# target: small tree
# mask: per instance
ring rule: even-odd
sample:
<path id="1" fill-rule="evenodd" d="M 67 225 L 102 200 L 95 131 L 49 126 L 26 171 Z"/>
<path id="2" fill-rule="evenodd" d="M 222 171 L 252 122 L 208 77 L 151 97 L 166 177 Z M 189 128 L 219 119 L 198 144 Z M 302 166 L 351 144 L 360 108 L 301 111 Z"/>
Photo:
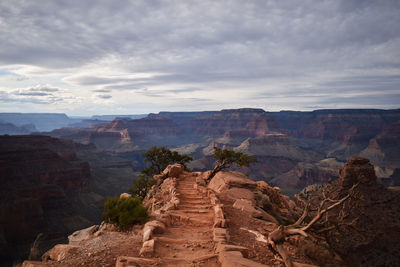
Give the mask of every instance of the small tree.
<path id="1" fill-rule="evenodd" d="M 143 223 L 147 219 L 148 215 L 147 210 L 141 203 L 140 199 L 135 197 L 127 198 L 112 197 L 108 197 L 104 205 L 104 209 L 102 217 L 105 222 L 114 224 L 118 226 L 122 230 L 129 230 L 130 227 L 138 223 Z"/>
<path id="2" fill-rule="evenodd" d="M 185 164 L 194 159 L 191 157 L 186 155 L 182 155 L 175 151 L 171 151 L 165 147 L 161 147 L 153 146 L 152 148 L 143 154 L 146 162 L 151 165 L 142 170 L 140 175 L 134 181 L 131 187 L 128 192 L 142 199 L 146 196 L 148 191 L 155 183 L 153 176 L 162 172 L 169 164 L 178 163 L 182 165 L 187 169 Z"/>
<path id="3" fill-rule="evenodd" d="M 214 147 L 214 157 L 216 160 L 216 165 L 207 178 L 207 183 L 220 171 L 224 169 L 230 168 L 232 164 L 235 164 L 241 167 L 244 166 L 249 166 L 250 163 L 253 163 L 257 161 L 255 157 L 251 156 L 248 156 L 248 155 L 241 152 L 235 152 L 234 150 L 224 149 L 220 149 L 216 147 Z"/>
<path id="4" fill-rule="evenodd" d="M 148 176 L 153 176 L 153 175 L 161 173 L 169 164 L 178 163 L 182 165 L 186 168 L 185 164 L 193 159 L 192 157 L 185 155 L 180 155 L 178 152 L 169 150 L 165 147 L 160 147 L 154 146 L 144 154 L 145 161 L 151 164 L 150 166 L 142 170 L 142 173 Z"/>

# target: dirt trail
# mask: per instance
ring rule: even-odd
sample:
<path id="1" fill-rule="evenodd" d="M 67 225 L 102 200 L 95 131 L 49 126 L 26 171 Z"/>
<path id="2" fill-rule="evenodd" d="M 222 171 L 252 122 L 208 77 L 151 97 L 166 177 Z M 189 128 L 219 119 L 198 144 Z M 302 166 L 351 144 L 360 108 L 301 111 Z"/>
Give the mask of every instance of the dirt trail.
<path id="1" fill-rule="evenodd" d="M 154 236 L 155 244 L 155 256 L 160 258 L 164 266 L 219 266 L 216 255 L 214 251 L 213 232 L 212 232 L 214 213 L 209 197 L 199 192 L 195 187 L 195 177 L 190 173 L 186 173 L 179 176 L 177 187 L 178 196 L 180 200 L 180 204 L 177 209 L 171 212 L 172 221 L 172 225 L 162 234 Z"/>

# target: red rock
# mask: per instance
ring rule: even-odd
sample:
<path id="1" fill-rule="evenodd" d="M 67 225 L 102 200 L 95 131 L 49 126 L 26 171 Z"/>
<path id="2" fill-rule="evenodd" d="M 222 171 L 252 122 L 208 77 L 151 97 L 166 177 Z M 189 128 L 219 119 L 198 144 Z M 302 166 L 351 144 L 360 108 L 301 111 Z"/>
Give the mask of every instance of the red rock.
<path id="1" fill-rule="evenodd" d="M 164 171 L 163 170 L 163 175 L 166 177 L 173 177 L 178 178 L 181 173 L 183 173 L 184 169 L 184 167 L 180 164 L 174 164 L 172 165 L 168 165 Z"/>
<path id="2" fill-rule="evenodd" d="M 48 251 L 42 256 L 42 260 L 45 261 L 51 260 L 56 261 L 61 261 L 69 257 L 75 253 L 79 250 L 79 247 L 73 245 L 59 244 L 58 244 Z"/>
<path id="3" fill-rule="evenodd" d="M 77 245 L 81 242 L 90 238 L 94 236 L 95 235 L 93 234 L 99 230 L 99 225 L 94 225 L 90 227 L 88 227 L 88 228 L 76 231 L 68 237 L 69 243 L 71 245 Z"/>
<path id="4" fill-rule="evenodd" d="M 220 171 L 222 172 L 218 172 L 210 182 L 208 186 L 211 189 L 218 193 L 219 193 L 232 187 L 244 188 L 252 190 L 256 188 L 257 186 L 256 182 L 248 178 L 245 174 L 238 172 L 224 172 Z"/>
<path id="5" fill-rule="evenodd" d="M 370 164 L 368 159 L 357 157 L 352 157 L 349 161 L 340 171 L 340 175 L 339 182 L 343 188 L 348 188 L 350 187 L 358 182 L 365 184 L 376 184 L 376 177 L 373 165 Z"/>
<path id="6" fill-rule="evenodd" d="M 222 267 L 266 267 L 268 266 L 248 259 L 244 258 L 240 251 L 223 251 L 219 253 L 218 260 L 220 262 L 221 266 Z"/>
<path id="7" fill-rule="evenodd" d="M 142 257 L 143 256 L 149 257 L 153 255 L 154 251 L 155 240 L 153 239 L 144 242 L 142 247 L 139 253 Z"/>

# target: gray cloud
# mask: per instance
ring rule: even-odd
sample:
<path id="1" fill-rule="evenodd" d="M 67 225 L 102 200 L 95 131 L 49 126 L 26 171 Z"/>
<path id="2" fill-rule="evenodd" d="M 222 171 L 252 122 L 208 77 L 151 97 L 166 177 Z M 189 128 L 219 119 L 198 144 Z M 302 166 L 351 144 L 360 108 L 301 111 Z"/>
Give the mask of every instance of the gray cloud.
<path id="1" fill-rule="evenodd" d="M 91 0 L 87 1 L 69 0 L 56 1 L 46 0 L 41 1 L 3 0 L 0 4 L 0 65 L 26 64 L 49 69 L 66 69 L 80 71 L 87 66 L 108 64 L 118 74 L 107 76 L 90 72 L 80 73 L 64 78 L 64 82 L 84 88 L 95 86 L 86 90 L 98 93 L 100 98 L 111 98 L 111 90 L 129 90 L 152 97 L 164 97 L 168 94 L 175 94 L 207 91 L 203 98 L 207 99 L 209 90 L 226 90 L 233 87 L 256 88 L 243 99 L 243 105 L 258 98 L 300 97 L 305 98 L 327 97 L 342 102 L 353 101 L 354 106 L 362 104 L 354 96 L 374 93 L 388 95 L 399 89 L 400 57 L 400 0 L 375 1 L 365 0 L 313 1 L 270 0 L 262 1 L 199 1 L 195 2 L 177 1 L 121 1 Z M 54 91 L 38 90 L 25 90 L 17 93 L 21 96 L 49 97 Z M 147 78 L 132 78 L 135 73 L 155 73 Z M 348 101 L 334 98 L 337 93 L 351 95 Z M 379 107 L 385 107 L 384 99 L 391 103 L 385 96 L 376 102 Z M 150 89 L 162 85 L 170 88 L 163 91 Z M 303 108 L 318 106 L 310 100 Z M 290 85 L 303 82 L 313 86 Z M 280 83 L 289 85 L 278 88 Z"/>
<path id="2" fill-rule="evenodd" d="M 92 90 L 92 92 L 103 93 L 108 93 L 113 92 L 111 90 L 103 89 L 99 89 L 95 90 Z"/>
<path id="3" fill-rule="evenodd" d="M 105 99 L 109 99 L 113 97 L 110 95 L 102 94 L 104 95 L 97 95 L 98 98 Z"/>
<path id="4" fill-rule="evenodd" d="M 37 86 L 10 91 L 2 90 L 0 92 L 0 102 L 17 103 L 22 103 L 45 104 L 52 104 L 57 102 L 61 102 L 65 100 L 65 97 L 63 97 L 58 93 L 61 91 L 59 88 L 48 86 L 37 85 Z"/>
<path id="5" fill-rule="evenodd" d="M 34 87 L 16 90 L 12 92 L 14 95 L 27 96 L 53 96 L 53 93 L 56 92 L 60 91 L 58 88 L 46 86 L 36 86 Z"/>

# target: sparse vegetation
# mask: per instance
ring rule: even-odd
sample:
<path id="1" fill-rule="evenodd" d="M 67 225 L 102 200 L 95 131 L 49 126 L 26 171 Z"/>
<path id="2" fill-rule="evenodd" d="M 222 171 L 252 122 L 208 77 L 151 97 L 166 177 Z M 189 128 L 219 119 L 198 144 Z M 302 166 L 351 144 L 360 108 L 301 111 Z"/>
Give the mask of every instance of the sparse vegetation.
<path id="1" fill-rule="evenodd" d="M 150 164 L 150 166 L 142 170 L 142 173 L 150 177 L 157 174 L 161 173 L 169 164 L 178 163 L 182 165 L 187 169 L 185 164 L 194 159 L 191 157 L 186 155 L 182 155 L 175 151 L 170 150 L 165 147 L 160 147 L 154 146 L 144 154 L 145 161 Z"/>
<path id="2" fill-rule="evenodd" d="M 153 176 L 162 172 L 169 164 L 178 163 L 182 165 L 187 169 L 185 164 L 194 159 L 191 157 L 186 155 L 182 155 L 175 151 L 171 151 L 165 147 L 160 147 L 154 146 L 149 150 L 143 154 L 146 162 L 150 164 L 150 166 L 142 170 L 140 175 L 135 179 L 131 187 L 128 192 L 133 195 L 142 199 L 146 196 L 148 191 L 155 183 Z"/>
<path id="3" fill-rule="evenodd" d="M 128 191 L 131 195 L 144 199 L 148 191 L 155 183 L 155 179 L 144 174 L 140 174 L 134 181 L 132 185 Z"/>
<path id="4" fill-rule="evenodd" d="M 143 223 L 148 217 L 147 209 L 143 206 L 140 199 L 136 197 L 126 198 L 112 197 L 108 197 L 104 205 L 104 209 L 102 217 L 105 222 L 110 223 L 117 225 L 120 229 L 125 231 L 130 229 L 134 224 Z"/>
<path id="5" fill-rule="evenodd" d="M 215 147 L 214 148 L 214 157 L 216 160 L 216 164 L 214 168 L 207 178 L 207 182 L 208 182 L 221 170 L 230 168 L 233 165 L 231 164 L 235 164 L 240 167 L 245 166 L 249 166 L 251 162 L 252 163 L 253 163 L 257 161 L 255 157 L 251 156 L 248 155 L 241 152 L 237 152 L 233 150 L 226 149 L 222 149 Z"/>

